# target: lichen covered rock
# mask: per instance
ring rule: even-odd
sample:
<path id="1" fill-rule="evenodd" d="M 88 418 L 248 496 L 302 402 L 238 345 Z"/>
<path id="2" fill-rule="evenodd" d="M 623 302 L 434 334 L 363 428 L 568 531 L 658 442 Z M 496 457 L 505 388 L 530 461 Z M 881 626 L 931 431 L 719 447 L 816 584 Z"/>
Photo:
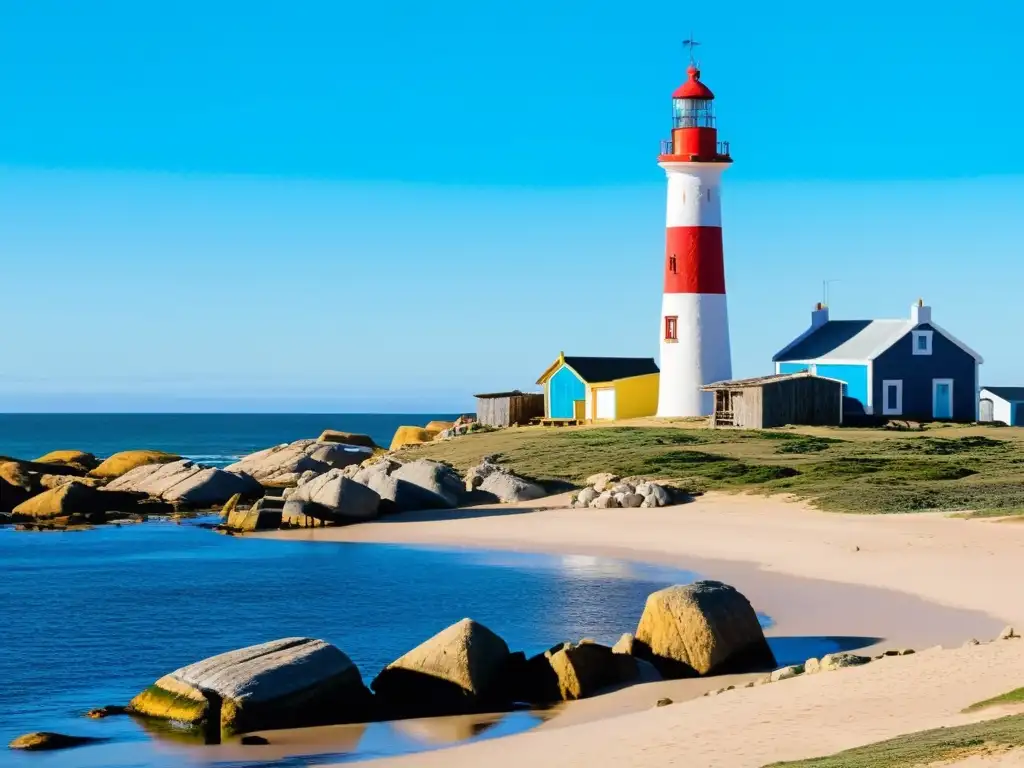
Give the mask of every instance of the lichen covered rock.
<path id="1" fill-rule="evenodd" d="M 154 450 L 131 450 L 115 453 L 90 472 L 91 476 L 110 479 L 117 478 L 134 469 L 141 466 L 155 464 L 162 464 L 177 461 L 181 458 L 176 455 Z"/>
<path id="2" fill-rule="evenodd" d="M 71 748 L 104 741 L 105 739 L 93 737 L 79 736 L 74 736 L 50 732 L 35 732 L 20 736 L 9 743 L 9 749 L 29 751 L 48 751 Z"/>
<path id="3" fill-rule="evenodd" d="M 263 494 L 263 487 L 250 476 L 207 466 L 183 459 L 163 464 L 151 464 L 138 467 L 126 473 L 108 484 L 107 489 L 129 491 L 146 494 L 184 507 L 201 508 L 223 504 L 236 494 L 245 499 L 255 499 Z"/>
<path id="4" fill-rule="evenodd" d="M 97 516 L 107 512 L 131 512 L 137 508 L 140 496 L 136 494 L 99 489 L 77 482 L 73 482 L 45 491 L 26 500 L 13 509 L 12 513 L 16 519 L 22 519 L 38 521 L 75 515 L 85 517 Z"/>
<path id="5" fill-rule="evenodd" d="M 505 641 L 486 627 L 470 619 L 463 619 L 424 642 L 387 666 L 370 684 L 386 717 L 423 717 L 472 713 L 488 710 L 503 694 L 500 684 L 510 655 Z"/>
<path id="6" fill-rule="evenodd" d="M 643 657 L 651 661 L 665 677 L 675 677 L 749 671 L 773 667 L 775 662 L 754 610 L 744 596 L 732 587 L 715 581 L 700 581 L 687 586 L 674 586 L 651 594 L 648 598 L 635 635 L 638 642 L 643 644 Z"/>
<path id="7" fill-rule="evenodd" d="M 318 442 L 327 443 L 336 443 L 353 446 L 359 446 L 371 449 L 379 448 L 370 436 L 362 434 L 327 429 L 317 438 Z"/>
<path id="8" fill-rule="evenodd" d="M 133 714 L 197 726 L 219 722 L 221 733 L 226 736 L 256 730 L 301 727 L 369 720 L 370 697 L 357 668 L 343 652 L 324 641 L 306 638 L 287 638 L 218 655 L 174 671 L 132 699 L 128 707 Z"/>
<path id="9" fill-rule="evenodd" d="M 92 453 L 76 450 L 54 450 L 36 459 L 34 463 L 47 464 L 54 464 L 71 467 L 82 471 L 87 472 L 97 467 L 100 463 Z"/>

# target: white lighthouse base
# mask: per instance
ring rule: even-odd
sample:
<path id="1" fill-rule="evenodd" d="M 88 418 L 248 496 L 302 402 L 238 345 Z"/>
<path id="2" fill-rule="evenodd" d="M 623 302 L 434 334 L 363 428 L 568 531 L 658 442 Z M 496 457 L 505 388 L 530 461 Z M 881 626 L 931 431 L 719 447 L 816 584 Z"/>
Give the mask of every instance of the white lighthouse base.
<path id="1" fill-rule="evenodd" d="M 730 379 L 732 375 L 726 294 L 705 294 L 671 293 L 663 296 L 662 327 L 665 317 L 678 317 L 677 341 L 662 340 L 660 346 L 660 368 L 658 418 L 672 418 L 706 416 L 713 411 L 713 393 L 701 392 L 699 387 L 715 382 Z"/>

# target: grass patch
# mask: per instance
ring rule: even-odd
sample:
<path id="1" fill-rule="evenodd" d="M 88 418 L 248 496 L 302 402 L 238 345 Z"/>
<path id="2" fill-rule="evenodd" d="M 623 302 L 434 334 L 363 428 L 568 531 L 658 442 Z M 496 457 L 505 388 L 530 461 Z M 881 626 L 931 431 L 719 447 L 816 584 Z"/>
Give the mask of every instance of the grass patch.
<path id="1" fill-rule="evenodd" d="M 827 449 L 831 444 L 839 441 L 824 438 L 814 437 L 801 437 L 783 442 L 776 449 L 776 453 L 785 454 L 793 454 L 818 453 Z"/>
<path id="2" fill-rule="evenodd" d="M 1002 705 L 1024 704 L 1024 687 L 1013 690 L 1003 694 L 971 705 L 964 710 L 964 712 L 971 712 Z"/>
<path id="3" fill-rule="evenodd" d="M 886 513 L 931 510 L 953 512 L 984 510 L 987 515 L 1021 513 L 1024 469 L 1024 430 L 1009 428 L 999 431 L 1000 440 L 992 439 L 985 428 L 950 425 L 923 434 L 874 429 L 813 427 L 760 431 L 708 430 L 686 422 L 676 426 L 569 427 L 557 428 L 523 427 L 480 433 L 410 448 L 401 453 L 408 458 L 426 457 L 446 461 L 462 471 L 478 463 L 485 455 L 495 455 L 514 472 L 545 482 L 557 481 L 581 485 L 588 476 L 601 472 L 657 478 L 695 494 L 712 490 L 734 491 L 785 492 L 812 501 L 825 510 L 864 513 Z"/>
<path id="4" fill-rule="evenodd" d="M 790 762 L 774 763 L 765 768 L 888 768 L 911 768 L 991 752 L 998 752 L 1024 745 L 1024 715 L 1013 715 L 1003 718 L 962 726 L 935 729 L 907 735 L 859 748 L 843 751 L 830 756 Z"/>

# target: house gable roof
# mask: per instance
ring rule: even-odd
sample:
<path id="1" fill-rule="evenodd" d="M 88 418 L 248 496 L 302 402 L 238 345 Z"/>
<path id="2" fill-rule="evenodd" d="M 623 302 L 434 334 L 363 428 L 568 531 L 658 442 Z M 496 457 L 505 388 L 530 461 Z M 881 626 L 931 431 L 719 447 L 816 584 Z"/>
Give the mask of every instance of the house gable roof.
<path id="1" fill-rule="evenodd" d="M 537 384 L 545 383 L 563 364 L 571 369 L 584 382 L 597 383 L 638 376 L 659 373 L 659 369 L 653 358 L 595 357 L 561 356 L 538 378 Z"/>
<path id="2" fill-rule="evenodd" d="M 800 336 L 773 357 L 773 362 L 824 360 L 867 362 L 876 358 L 914 329 L 925 326 L 933 330 L 974 358 L 978 363 L 983 362 L 982 357 L 936 324 L 930 323 L 919 325 L 910 320 L 837 320 L 827 322 L 813 331 Z"/>
<path id="3" fill-rule="evenodd" d="M 1024 401 L 1024 387 L 1007 387 L 998 386 L 994 387 L 982 387 L 982 392 L 988 392 L 1004 400 L 1012 402 L 1017 401 Z"/>

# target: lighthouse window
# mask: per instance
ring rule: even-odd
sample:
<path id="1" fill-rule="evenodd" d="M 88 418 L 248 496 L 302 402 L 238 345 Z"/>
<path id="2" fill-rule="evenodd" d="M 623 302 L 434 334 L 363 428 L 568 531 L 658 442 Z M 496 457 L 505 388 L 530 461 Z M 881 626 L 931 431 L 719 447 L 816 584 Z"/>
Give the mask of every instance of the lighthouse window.
<path id="1" fill-rule="evenodd" d="M 665 316 L 665 341 L 677 341 L 678 339 L 677 331 L 678 319 L 676 316 Z"/>
<path id="2" fill-rule="evenodd" d="M 675 255 L 672 255 L 669 259 L 669 268 L 671 273 L 676 274 L 677 272 L 677 259 Z"/>
<path id="3" fill-rule="evenodd" d="M 674 127 L 678 128 L 695 127 L 714 127 L 713 102 L 708 99 L 673 99 L 673 108 Z"/>

